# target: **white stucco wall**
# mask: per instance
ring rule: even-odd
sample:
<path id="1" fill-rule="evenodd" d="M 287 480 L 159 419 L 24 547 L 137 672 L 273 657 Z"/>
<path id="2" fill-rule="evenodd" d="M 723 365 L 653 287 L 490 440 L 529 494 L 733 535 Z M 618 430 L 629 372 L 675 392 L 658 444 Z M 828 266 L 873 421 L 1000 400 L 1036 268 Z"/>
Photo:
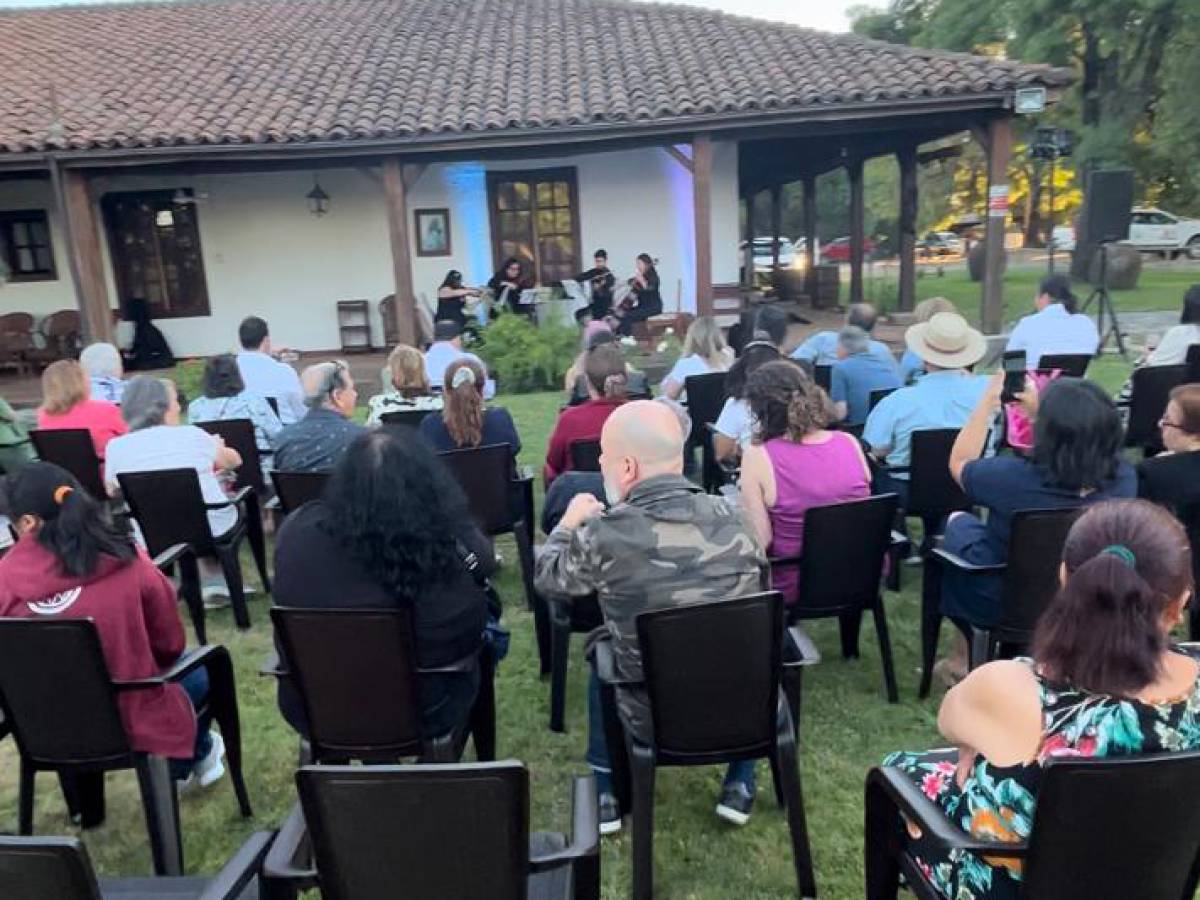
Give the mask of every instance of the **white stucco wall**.
<path id="1" fill-rule="evenodd" d="M 308 212 L 305 195 L 313 185 L 309 172 L 181 177 L 115 176 L 98 180 L 97 197 L 108 191 L 192 188 L 198 199 L 198 216 L 211 316 L 157 321 L 178 355 L 206 355 L 234 348 L 237 322 L 252 313 L 268 319 L 275 342 L 299 349 L 329 349 L 339 346 L 335 305 L 338 299 L 369 299 L 372 307 L 374 343 L 384 343 L 375 302 L 392 291 L 392 268 L 381 181 L 377 172 L 350 168 L 321 171 L 320 182 L 331 198 L 329 214 L 319 219 Z M 450 208 L 453 256 L 429 258 L 412 255 L 414 290 L 431 301 L 447 269 L 460 268 L 469 284 L 482 284 L 493 274 L 485 172 L 489 170 L 576 167 L 583 263 L 589 266 L 592 250 L 604 246 L 619 277 L 632 274 L 635 255 L 644 251 L 659 259 L 665 310 L 694 310 L 694 249 L 691 176 L 662 149 L 648 148 L 613 153 L 500 162 L 428 165 L 409 193 L 409 223 L 416 208 Z M 0 290 L 0 310 L 25 310 L 41 315 L 75 304 L 61 230 L 51 203 L 49 182 L 0 182 L 0 209 L 39 207 L 50 210 L 59 279 L 53 282 L 10 284 Z M 714 144 L 713 211 L 713 279 L 717 283 L 737 281 L 737 144 Z M 102 243 L 112 302 L 116 296 L 105 238 Z"/>

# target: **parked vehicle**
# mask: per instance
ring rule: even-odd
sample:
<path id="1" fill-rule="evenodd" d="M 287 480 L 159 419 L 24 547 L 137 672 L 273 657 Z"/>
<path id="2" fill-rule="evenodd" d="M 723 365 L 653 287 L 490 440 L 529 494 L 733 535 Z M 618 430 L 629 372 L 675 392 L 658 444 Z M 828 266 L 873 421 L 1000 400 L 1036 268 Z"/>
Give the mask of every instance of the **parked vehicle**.
<path id="1" fill-rule="evenodd" d="M 846 263 L 850 262 L 850 239 L 846 235 L 827 242 L 820 250 L 821 259 L 827 264 Z M 864 237 L 863 246 L 864 256 L 869 256 L 876 251 L 877 245 L 872 239 Z"/>
<path id="2" fill-rule="evenodd" d="M 964 243 L 954 232 L 931 232 L 915 244 L 918 256 L 935 256 L 942 257 L 962 254 L 964 249 Z"/>
<path id="3" fill-rule="evenodd" d="M 1130 235 L 1127 243 L 1140 251 L 1157 253 L 1173 258 L 1185 252 L 1191 259 L 1200 260 L 1200 220 L 1183 218 L 1157 208 L 1135 208 L 1131 215 Z"/>
<path id="4" fill-rule="evenodd" d="M 1056 251 L 1073 252 L 1076 248 L 1076 237 L 1074 228 L 1069 225 L 1060 225 L 1054 227 L 1051 237 L 1051 244 Z"/>
<path id="5" fill-rule="evenodd" d="M 769 237 L 758 237 L 753 240 L 753 246 L 754 266 L 757 273 L 768 273 L 772 270 L 773 262 L 773 239 Z M 796 256 L 796 249 L 790 240 L 786 238 L 779 238 L 779 265 L 785 268 L 790 267 L 794 264 Z"/>

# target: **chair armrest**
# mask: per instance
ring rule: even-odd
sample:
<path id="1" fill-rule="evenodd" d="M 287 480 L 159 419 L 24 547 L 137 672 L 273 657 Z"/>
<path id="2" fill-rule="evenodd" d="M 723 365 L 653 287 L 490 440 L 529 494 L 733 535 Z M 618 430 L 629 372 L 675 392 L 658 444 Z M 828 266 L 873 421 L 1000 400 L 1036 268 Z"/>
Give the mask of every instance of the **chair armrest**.
<path id="1" fill-rule="evenodd" d="M 602 684 L 613 687 L 626 687 L 641 686 L 645 682 L 622 680 L 617 675 L 610 641 L 600 640 L 595 643 L 593 649 L 593 660 L 597 677 Z"/>
<path id="2" fill-rule="evenodd" d="M 259 676 L 282 678 L 290 676 L 290 671 L 282 665 L 281 660 L 277 652 L 275 652 L 266 657 L 259 670 Z"/>
<path id="3" fill-rule="evenodd" d="M 301 807 L 298 802 L 292 808 L 280 829 L 263 863 L 262 872 L 264 878 L 303 883 L 311 885 L 316 883 L 317 873 L 309 861 L 310 851 L 306 825 Z"/>
<path id="4" fill-rule="evenodd" d="M 575 776 L 572 809 L 572 827 L 569 845 L 559 851 L 531 856 L 529 863 L 531 873 L 542 872 L 569 864 L 576 860 L 597 855 L 599 847 L 599 829 L 598 810 L 595 781 L 593 776 Z"/>
<path id="5" fill-rule="evenodd" d="M 895 550 L 903 548 L 911 545 L 911 540 L 904 534 L 893 529 L 890 534 L 890 538 L 889 543 L 890 549 Z"/>
<path id="6" fill-rule="evenodd" d="M 281 504 L 278 496 L 273 496 L 264 504 L 264 508 L 270 510 L 281 509 Z"/>
<path id="7" fill-rule="evenodd" d="M 185 542 L 175 544 L 169 547 L 154 557 L 152 561 L 157 568 L 162 569 L 175 564 L 182 557 L 192 552 L 191 545 Z"/>
<path id="8" fill-rule="evenodd" d="M 224 647 L 217 645 L 205 645 L 186 652 L 167 670 L 156 676 L 142 679 L 116 680 L 111 681 L 114 688 L 119 691 L 146 689 L 176 682 L 208 661 L 214 655 L 227 653 Z"/>
<path id="9" fill-rule="evenodd" d="M 941 807 L 927 797 L 918 786 L 896 768 L 876 767 L 867 776 L 867 790 L 878 789 L 894 802 L 900 812 L 925 835 L 948 849 L 957 849 L 975 853 L 1008 858 L 1021 858 L 1027 854 L 1027 844 L 1023 842 L 1007 842 L 978 839 L 963 830 L 947 818 Z"/>
<path id="10" fill-rule="evenodd" d="M 1007 563 L 989 564 L 973 564 L 951 552 L 939 547 L 932 550 L 931 555 L 941 562 L 968 573 L 975 574 L 1002 573 L 1007 567 Z"/>
<path id="11" fill-rule="evenodd" d="M 418 675 L 425 675 L 449 673 L 466 673 L 472 671 L 478 664 L 479 652 L 477 651 L 443 666 L 433 667 L 419 667 L 415 670 Z"/>
<path id="12" fill-rule="evenodd" d="M 911 470 L 911 466 L 891 466 L 885 465 L 883 460 L 878 460 L 879 471 L 888 474 L 909 473 Z"/>
<path id="13" fill-rule="evenodd" d="M 231 506 L 239 505 L 249 497 L 254 495 L 254 488 L 250 486 L 245 486 L 229 496 L 227 500 L 217 503 L 205 503 L 205 508 L 209 510 L 222 509 Z"/>
<path id="14" fill-rule="evenodd" d="M 259 873 L 264 858 L 274 838 L 274 832 L 257 832 L 251 836 L 230 861 L 210 880 L 196 900 L 235 900 L 240 896 L 247 886 Z"/>
<path id="15" fill-rule="evenodd" d="M 768 564 L 771 568 L 792 566 L 797 567 L 802 563 L 802 555 L 790 555 L 792 556 L 772 557 L 768 557 Z"/>
<path id="16" fill-rule="evenodd" d="M 783 668 L 790 669 L 805 667 L 816 664 L 820 661 L 820 657 L 805 656 L 804 647 L 811 644 L 811 640 L 805 639 L 799 626 L 791 626 L 785 629 L 785 640 L 789 641 L 796 658 L 792 659 L 785 658 L 783 662 Z"/>

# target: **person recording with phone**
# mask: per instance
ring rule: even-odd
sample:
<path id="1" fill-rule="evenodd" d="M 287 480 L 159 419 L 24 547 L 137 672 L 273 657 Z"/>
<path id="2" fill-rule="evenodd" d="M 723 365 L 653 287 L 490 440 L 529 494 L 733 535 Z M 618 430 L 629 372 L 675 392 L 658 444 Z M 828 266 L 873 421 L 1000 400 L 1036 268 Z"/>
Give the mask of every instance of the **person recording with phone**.
<path id="1" fill-rule="evenodd" d="M 1035 370 L 1039 367 L 1041 356 L 1048 354 L 1095 354 L 1099 348 L 1100 338 L 1096 325 L 1088 316 L 1078 312 L 1078 301 L 1072 291 L 1069 278 L 1061 274 L 1052 274 L 1041 280 L 1035 300 L 1036 312 L 1021 319 L 1011 332 L 1006 351 L 1026 351 L 1028 369 Z"/>

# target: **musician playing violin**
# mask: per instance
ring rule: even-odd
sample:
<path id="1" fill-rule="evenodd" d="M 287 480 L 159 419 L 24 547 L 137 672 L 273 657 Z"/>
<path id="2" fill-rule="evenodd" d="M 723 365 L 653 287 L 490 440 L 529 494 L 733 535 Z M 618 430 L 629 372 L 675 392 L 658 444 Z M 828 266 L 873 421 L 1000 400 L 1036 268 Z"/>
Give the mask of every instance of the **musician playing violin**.
<path id="1" fill-rule="evenodd" d="M 636 274 L 629 280 L 630 292 L 613 312 L 617 320 L 616 331 L 623 335 L 631 334 L 633 325 L 646 320 L 661 313 L 663 308 L 660 290 L 660 280 L 655 267 L 655 262 L 646 252 L 638 255 L 635 262 Z"/>
<path id="2" fill-rule="evenodd" d="M 613 302 L 613 295 L 616 279 L 608 265 L 608 257 L 605 249 L 597 249 L 594 255 L 594 267 L 573 277 L 576 282 L 590 284 L 590 305 L 576 313 L 576 318 L 581 322 L 590 316 L 591 320 L 601 321 L 610 314 Z"/>

